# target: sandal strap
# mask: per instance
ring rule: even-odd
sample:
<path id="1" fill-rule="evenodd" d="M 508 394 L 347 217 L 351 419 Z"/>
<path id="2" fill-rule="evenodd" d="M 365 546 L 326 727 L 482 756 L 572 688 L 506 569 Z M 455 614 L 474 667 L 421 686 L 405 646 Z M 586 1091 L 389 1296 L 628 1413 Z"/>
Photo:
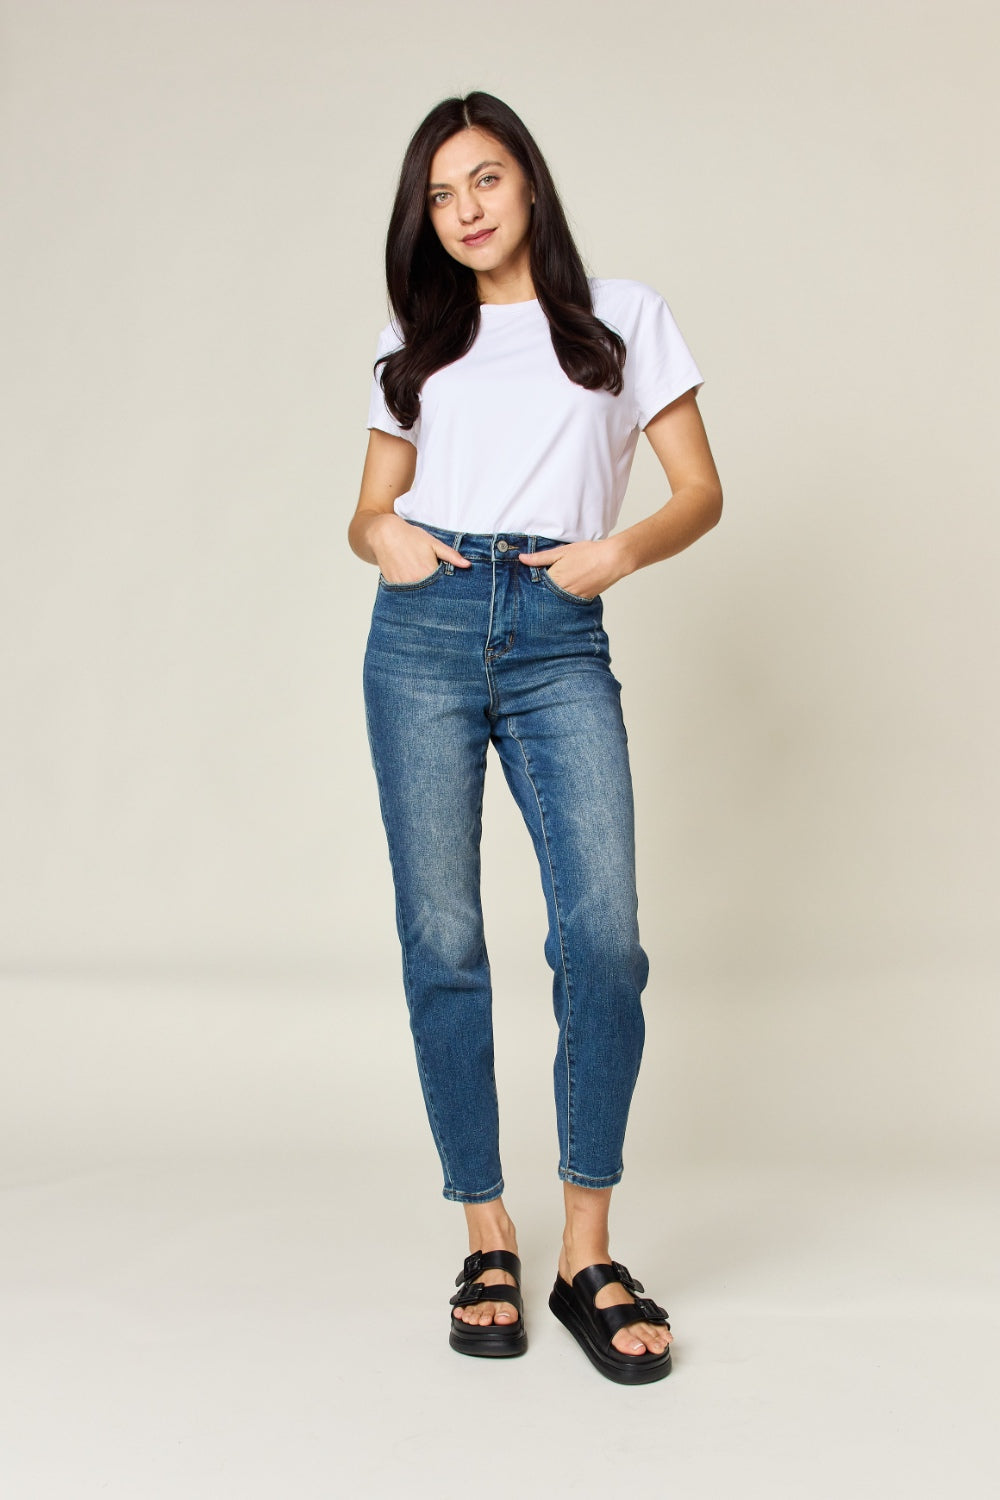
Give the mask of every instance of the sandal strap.
<path id="1" fill-rule="evenodd" d="M 456 1278 L 455 1285 L 460 1286 L 464 1283 L 473 1282 L 483 1270 L 490 1269 L 502 1270 L 514 1276 L 519 1286 L 521 1278 L 521 1261 L 515 1253 L 502 1250 L 496 1250 L 487 1252 L 474 1252 L 466 1258 L 462 1270 Z"/>
<path id="2" fill-rule="evenodd" d="M 608 1333 L 609 1341 L 621 1329 L 640 1322 L 645 1322 L 670 1328 L 668 1314 L 651 1299 L 640 1297 L 635 1299 L 634 1303 L 615 1305 L 605 1308 L 595 1308 L 594 1312 Z"/>
<path id="3" fill-rule="evenodd" d="M 596 1264 L 581 1270 L 573 1279 L 573 1289 L 592 1302 L 598 1291 L 605 1285 L 618 1282 L 628 1291 L 634 1295 L 643 1293 L 645 1289 L 641 1282 L 635 1279 L 623 1264 L 616 1262 L 609 1264 Z"/>
<path id="4" fill-rule="evenodd" d="M 610 1343 L 616 1333 L 625 1327 L 641 1322 L 670 1327 L 668 1313 L 653 1300 L 641 1295 L 645 1290 L 641 1282 L 635 1279 L 622 1263 L 614 1262 L 610 1264 L 595 1264 L 580 1271 L 573 1279 L 572 1290 L 587 1309 L 598 1326 L 603 1329 Z M 604 1307 L 596 1307 L 596 1295 L 604 1286 L 618 1282 L 635 1298 L 632 1302 Z"/>
<path id="5" fill-rule="evenodd" d="M 450 1304 L 455 1307 L 473 1305 L 486 1301 L 503 1302 L 514 1306 L 519 1313 L 523 1313 L 523 1303 L 520 1290 L 516 1287 L 504 1284 L 496 1285 L 486 1285 L 481 1282 L 465 1283 L 465 1285 L 449 1299 Z"/>

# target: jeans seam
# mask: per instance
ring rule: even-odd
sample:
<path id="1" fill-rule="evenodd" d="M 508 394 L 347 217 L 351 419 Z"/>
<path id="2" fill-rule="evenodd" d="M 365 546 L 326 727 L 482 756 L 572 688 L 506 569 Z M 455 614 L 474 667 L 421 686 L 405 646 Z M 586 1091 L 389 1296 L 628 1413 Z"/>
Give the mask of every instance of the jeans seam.
<path id="1" fill-rule="evenodd" d="M 452 1173 L 445 1149 L 434 1099 L 427 1082 L 420 1041 L 415 1027 L 412 1023 L 413 1009 L 409 1002 L 411 985 L 406 941 L 400 929 L 400 940 L 404 986 L 411 1018 L 411 1025 L 419 1078 L 427 1103 L 427 1112 L 432 1132 L 441 1160 L 447 1185 L 453 1181 Z M 366 728 L 380 801 L 384 807 L 388 805 L 384 797 L 384 783 L 375 753 L 369 715 L 366 708 Z M 395 902 L 398 928 L 403 929 L 402 912 L 399 891 L 401 887 L 391 842 L 387 841 L 394 889 L 396 896 Z"/>
<path id="2" fill-rule="evenodd" d="M 599 597 L 598 595 L 588 597 L 575 595 L 564 589 L 548 576 L 547 568 L 537 570 L 544 575 L 543 581 L 551 592 L 571 603 L 582 606 L 589 606 L 595 603 Z"/>
<path id="3" fill-rule="evenodd" d="M 570 1034 L 573 1016 L 572 986 L 565 950 L 562 921 L 557 884 L 542 802 L 532 774 L 530 763 L 525 747 L 517 733 L 513 719 L 508 716 L 507 723 L 512 738 L 520 749 L 527 777 L 536 801 L 552 886 L 553 901 L 567 1006 L 566 1027 L 564 1048 L 566 1065 L 566 1084 L 567 1088 L 566 1119 L 567 1140 L 566 1153 L 567 1165 L 572 1159 L 573 1127 L 573 1083 L 570 1050 Z"/>
<path id="4" fill-rule="evenodd" d="M 623 1174 L 623 1167 L 608 1176 L 597 1178 L 573 1172 L 568 1168 L 559 1168 L 559 1175 L 562 1180 L 581 1186 L 594 1188 L 596 1190 L 614 1186 L 620 1181 Z"/>
<path id="5" fill-rule="evenodd" d="M 415 797 L 419 776 L 438 777 L 428 804 L 447 827 L 448 809 L 459 796 L 465 825 L 483 806 L 484 779 L 479 765 L 478 791 L 466 778 L 494 744 L 535 840 L 551 911 L 546 956 L 555 972 L 555 1005 L 561 1032 L 554 1061 L 563 1153 L 558 1165 L 562 1179 L 588 1189 L 614 1185 L 622 1171 L 621 1130 L 634 1080 L 629 1064 L 641 1046 L 632 1024 L 631 979 L 644 979 L 629 957 L 623 900 L 614 871 L 627 854 L 617 821 L 605 829 L 616 863 L 610 866 L 601 840 L 588 853 L 577 820 L 588 818 L 586 768 L 577 772 L 573 736 L 593 716 L 593 734 L 612 736 L 607 713 L 620 710 L 620 685 L 610 670 L 599 601 L 584 619 L 546 605 L 528 585 L 533 570 L 538 540 L 508 537 L 502 554 L 497 537 L 474 537 L 450 529 L 440 536 L 474 566 L 436 589 L 417 589 L 414 601 L 381 599 L 366 654 L 365 697 L 374 700 L 367 727 L 388 832 L 395 887 L 402 885 L 403 977 L 416 1006 L 414 1040 L 430 1121 L 445 1173 L 445 1199 L 476 1204 L 500 1195 L 503 1180 L 492 1113 L 496 1098 L 496 1069 L 483 1033 L 491 986 L 485 949 L 474 952 L 471 910 L 439 872 L 428 871 L 427 861 L 455 859 L 464 887 L 469 851 L 461 840 L 436 841 L 436 822 L 421 821 Z M 624 775 L 613 745 L 596 740 L 595 776 Z M 474 1017 L 448 1004 L 456 954 L 461 965 L 460 990 L 475 999 Z M 506 662 L 484 658 L 483 626 L 488 613 L 496 651 L 504 655 L 514 623 L 521 627 Z M 595 931 L 614 910 L 614 959 Z M 620 1007 L 621 1029 L 602 1024 L 605 1003 Z M 585 1174 L 583 1165 L 607 1166 L 613 1153 L 617 1163 L 609 1174 Z M 427 932 L 419 896 L 435 890 L 440 899 L 427 908 Z M 618 781 L 602 780 L 592 786 L 617 798 Z M 448 756 L 438 762 L 433 736 L 440 731 Z M 595 883 L 606 880 L 607 900 L 595 903 Z M 545 709 L 536 742 L 533 713 Z M 527 568 L 511 553 L 523 546 Z M 614 695 L 596 677 L 611 679 Z M 562 694 L 564 683 L 581 691 Z M 587 719 L 576 717 L 578 701 Z"/>
<path id="6" fill-rule="evenodd" d="M 475 1203 L 492 1201 L 503 1195 L 505 1184 L 502 1175 L 496 1184 L 487 1189 L 477 1193 L 468 1193 L 459 1188 L 445 1187 L 444 1196 L 450 1201 Z"/>
<path id="7" fill-rule="evenodd" d="M 439 561 L 433 572 L 424 578 L 411 583 L 389 583 L 379 571 L 378 582 L 380 587 L 389 593 L 408 593 L 417 592 L 431 585 L 449 569 L 449 564 Z M 450 565 L 452 572 L 454 565 Z"/>
<path id="8" fill-rule="evenodd" d="M 499 703 L 493 704 L 492 680 L 489 676 L 489 669 L 492 663 L 507 655 L 514 644 L 518 626 L 518 612 L 519 590 L 516 586 L 510 592 L 512 611 L 511 629 L 501 644 L 491 646 L 495 619 L 497 563 L 494 557 L 492 561 L 490 612 L 484 651 L 484 659 L 491 688 L 491 711 L 499 711 Z"/>

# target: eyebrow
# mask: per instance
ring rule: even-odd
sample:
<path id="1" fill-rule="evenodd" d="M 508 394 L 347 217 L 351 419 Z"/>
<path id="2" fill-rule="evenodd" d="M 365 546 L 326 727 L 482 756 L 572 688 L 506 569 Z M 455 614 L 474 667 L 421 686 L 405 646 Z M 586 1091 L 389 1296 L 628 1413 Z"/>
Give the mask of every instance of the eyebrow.
<path id="1" fill-rule="evenodd" d="M 468 174 L 468 178 L 471 179 L 485 167 L 494 165 L 503 167 L 504 163 L 497 161 L 483 161 L 471 169 Z M 441 189 L 447 189 L 452 185 L 443 183 L 430 183 L 428 187 L 427 191 L 433 191 Z"/>

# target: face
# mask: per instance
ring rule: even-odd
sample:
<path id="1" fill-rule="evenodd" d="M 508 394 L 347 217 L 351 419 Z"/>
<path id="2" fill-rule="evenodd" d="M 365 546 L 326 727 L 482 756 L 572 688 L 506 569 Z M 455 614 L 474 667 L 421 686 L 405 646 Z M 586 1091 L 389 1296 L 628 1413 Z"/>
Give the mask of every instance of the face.
<path id="1" fill-rule="evenodd" d="M 532 193 L 530 182 L 513 155 L 495 138 L 477 129 L 464 129 L 444 143 L 432 158 L 427 193 L 428 218 L 447 253 L 488 281 L 494 273 L 528 275 Z"/>

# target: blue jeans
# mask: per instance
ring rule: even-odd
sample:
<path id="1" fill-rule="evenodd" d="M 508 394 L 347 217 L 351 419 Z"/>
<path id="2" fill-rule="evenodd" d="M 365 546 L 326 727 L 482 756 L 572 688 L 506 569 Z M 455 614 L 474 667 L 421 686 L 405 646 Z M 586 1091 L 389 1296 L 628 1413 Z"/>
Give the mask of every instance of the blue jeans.
<path id="1" fill-rule="evenodd" d="M 544 570 L 518 562 L 518 554 L 559 544 L 541 536 L 456 534 L 425 526 L 473 563 L 467 570 L 442 562 L 428 578 L 402 585 L 379 580 L 363 670 L 367 726 L 393 873 L 405 992 L 427 1114 L 443 1168 L 445 1198 L 462 1202 L 487 1202 L 503 1193 L 493 1049 L 491 982 L 480 898 L 480 847 L 485 766 L 491 741 L 535 845 L 548 911 L 547 960 L 553 972 L 553 1004 L 559 1032 L 554 1072 L 560 1179 L 601 1189 L 620 1181 L 626 1121 L 645 1039 L 641 998 L 649 968 L 638 936 L 632 787 L 618 682 L 612 673 L 600 597 L 586 601 L 559 588 Z"/>

